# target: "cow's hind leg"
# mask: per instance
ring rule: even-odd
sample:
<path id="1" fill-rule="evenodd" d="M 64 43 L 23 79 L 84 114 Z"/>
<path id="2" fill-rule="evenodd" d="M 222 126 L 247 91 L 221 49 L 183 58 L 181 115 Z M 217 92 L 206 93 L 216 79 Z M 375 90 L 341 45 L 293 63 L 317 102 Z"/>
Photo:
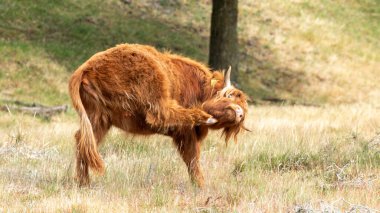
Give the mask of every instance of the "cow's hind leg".
<path id="1" fill-rule="evenodd" d="M 75 135 L 76 143 L 76 176 L 79 186 L 84 186 L 88 185 L 90 181 L 89 176 L 89 167 L 87 163 L 81 155 L 79 151 L 79 141 L 81 136 L 80 135 L 80 130 L 78 130 Z"/>
<path id="2" fill-rule="evenodd" d="M 204 111 L 198 108 L 185 108 L 179 105 L 174 101 L 168 101 L 163 104 L 157 105 L 159 106 L 148 111 L 146 118 L 147 123 L 148 123 L 154 127 L 162 128 L 179 127 L 191 127 L 195 125 L 208 124 L 213 124 L 218 121 L 210 115 Z"/>
<path id="3" fill-rule="evenodd" d="M 189 174 L 191 179 L 193 183 L 194 184 L 199 187 L 202 188 L 204 184 L 204 178 L 201 170 L 199 161 L 200 157 L 201 146 L 201 142 L 196 139 L 195 135 L 188 135 L 184 137 L 174 137 L 174 142 L 178 150 L 188 169 Z"/>
<path id="4" fill-rule="evenodd" d="M 90 182 L 89 171 L 89 167 L 87 163 L 84 159 L 80 154 L 78 145 L 79 145 L 80 134 L 80 130 L 78 130 L 75 135 L 76 143 L 76 176 L 78 183 L 80 187 L 84 186 L 88 186 Z M 104 117 L 101 119 L 93 117 L 90 116 L 90 119 L 92 126 L 94 134 L 96 140 L 98 145 L 99 145 L 111 126 L 110 122 Z M 97 119 L 99 120 L 94 120 Z"/>

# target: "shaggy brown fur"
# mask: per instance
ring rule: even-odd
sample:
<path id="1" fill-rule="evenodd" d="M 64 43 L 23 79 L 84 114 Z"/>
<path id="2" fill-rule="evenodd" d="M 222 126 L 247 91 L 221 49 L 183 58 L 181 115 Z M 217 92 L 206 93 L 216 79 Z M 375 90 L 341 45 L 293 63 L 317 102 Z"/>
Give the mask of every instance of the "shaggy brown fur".
<path id="1" fill-rule="evenodd" d="M 229 104 L 240 105 L 244 110 L 244 117 L 247 111 L 247 104 L 244 93 L 232 87 L 224 88 L 223 75 L 219 72 L 211 73 L 206 66 L 187 58 L 167 53 L 161 53 L 152 47 L 134 44 L 122 44 L 94 55 L 74 72 L 69 83 L 69 89 L 73 104 L 80 117 L 80 128 L 75 135 L 77 147 L 77 177 L 80 185 L 89 185 L 89 167 L 100 174 L 104 172 L 104 164 L 97 150 L 100 143 L 112 125 L 132 134 L 148 135 L 157 133 L 172 137 L 177 148 L 187 166 L 191 179 L 199 186 L 203 186 L 203 177 L 199 163 L 201 141 L 206 137 L 209 128 L 218 129 L 223 128 L 227 140 L 238 133 L 242 127 L 244 119 L 234 123 L 235 118 Z M 213 115 L 219 119 L 218 123 L 210 126 L 205 124 Z M 204 103 L 206 108 L 207 113 L 201 108 Z M 223 114 L 227 110 L 231 110 L 224 117 Z"/>

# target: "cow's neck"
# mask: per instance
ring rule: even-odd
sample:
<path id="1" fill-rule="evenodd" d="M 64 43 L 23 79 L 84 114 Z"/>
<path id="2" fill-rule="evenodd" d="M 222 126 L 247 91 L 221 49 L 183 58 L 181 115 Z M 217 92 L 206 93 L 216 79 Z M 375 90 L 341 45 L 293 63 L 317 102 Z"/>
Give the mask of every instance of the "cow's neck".
<path id="1" fill-rule="evenodd" d="M 176 100 L 177 100 L 179 104 L 185 107 L 189 107 L 200 106 L 202 103 L 211 98 L 223 87 L 223 80 L 222 74 L 218 73 L 213 73 L 205 66 L 199 63 L 189 59 L 185 59 L 174 56 L 170 62 L 170 67 L 172 68 L 168 73 L 169 80 L 171 88 L 171 97 Z"/>

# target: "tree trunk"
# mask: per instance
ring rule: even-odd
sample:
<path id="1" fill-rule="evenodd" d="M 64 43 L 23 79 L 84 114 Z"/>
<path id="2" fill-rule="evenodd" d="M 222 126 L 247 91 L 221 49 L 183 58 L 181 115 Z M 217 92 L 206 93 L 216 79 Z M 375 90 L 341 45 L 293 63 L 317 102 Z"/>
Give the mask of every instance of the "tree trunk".
<path id="1" fill-rule="evenodd" d="M 213 0 L 212 10 L 211 27 L 211 31 L 209 53 L 209 64 L 211 68 L 216 69 L 228 69 L 228 65 L 232 67 L 231 80 L 236 83 L 238 78 L 238 63 L 239 59 L 238 50 L 237 24 L 238 14 L 238 0 Z"/>

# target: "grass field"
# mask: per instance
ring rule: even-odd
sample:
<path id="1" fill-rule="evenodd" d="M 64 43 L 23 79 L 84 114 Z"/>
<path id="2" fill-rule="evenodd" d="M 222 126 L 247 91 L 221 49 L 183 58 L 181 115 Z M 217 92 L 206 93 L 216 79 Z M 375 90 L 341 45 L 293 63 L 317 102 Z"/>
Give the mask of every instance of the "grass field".
<path id="1" fill-rule="evenodd" d="M 247 125 L 254 132 L 241 135 L 237 144 L 230 143 L 227 147 L 217 131 L 212 134 L 204 142 L 201 160 L 206 179 L 206 187 L 201 191 L 191 185 L 185 166 L 168 138 L 157 135 L 145 138 L 125 134 L 116 130 L 111 131 L 101 148 L 101 152 L 106 162 L 106 172 L 104 176 L 95 177 L 90 188 L 78 189 L 73 179 L 74 165 L 74 145 L 73 134 L 78 127 L 75 116 L 71 113 L 55 117 L 49 122 L 27 116 L 2 113 L 0 124 L 0 165 L 0 211 L 87 212 L 122 211 L 175 212 L 179 211 L 198 212 L 245 212 L 250 211 L 281 212 L 307 210 L 344 211 L 353 210 L 359 211 L 380 209 L 380 136 L 376 137 L 380 128 L 380 110 L 369 105 L 345 105 L 325 107 L 277 106 L 266 106 L 250 107 L 251 113 Z"/>

